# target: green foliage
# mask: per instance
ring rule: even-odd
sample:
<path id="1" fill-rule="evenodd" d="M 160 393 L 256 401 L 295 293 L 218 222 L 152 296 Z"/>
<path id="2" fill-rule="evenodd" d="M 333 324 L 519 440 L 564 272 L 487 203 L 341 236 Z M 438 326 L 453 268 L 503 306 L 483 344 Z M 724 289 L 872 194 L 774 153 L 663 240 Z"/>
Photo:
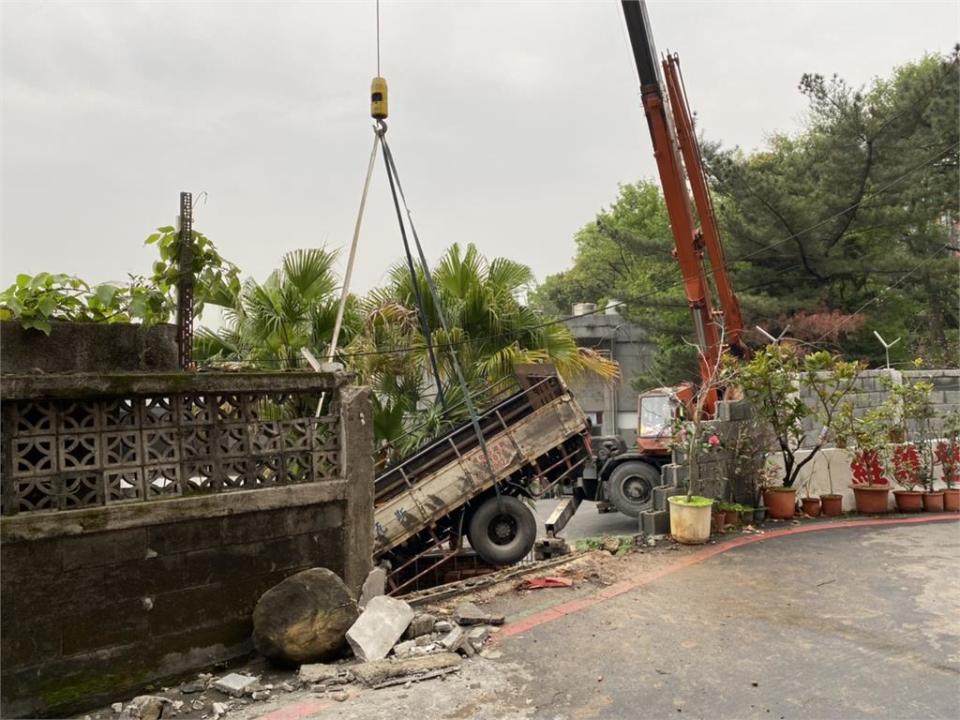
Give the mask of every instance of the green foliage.
<path id="1" fill-rule="evenodd" d="M 17 319 L 24 328 L 34 328 L 49 335 L 52 320 L 112 323 L 138 321 L 150 323 L 166 320 L 170 311 L 170 300 L 152 284 L 133 275 L 127 285 L 108 283 L 92 286 L 83 280 L 71 275 L 42 272 L 34 276 L 19 274 L 15 283 L 0 293 L 0 319 Z"/>
<path id="2" fill-rule="evenodd" d="M 769 424 L 784 461 L 783 487 L 792 487 L 802 468 L 816 456 L 825 441 L 826 435 L 855 384 L 862 368 L 859 363 L 845 361 L 825 351 L 802 355 L 794 348 L 777 345 L 770 345 L 760 349 L 747 363 L 729 357 L 725 362 L 723 377 L 729 385 L 739 385 L 758 419 Z M 823 428 L 812 447 L 808 456 L 798 462 L 795 456 L 807 437 L 803 420 L 814 416 Z M 810 403 L 804 400 L 800 389 L 808 390 L 813 399 Z"/>
<path id="3" fill-rule="evenodd" d="M 271 272 L 262 283 L 250 277 L 244 282 L 215 285 L 220 290 L 208 298 L 209 303 L 223 308 L 225 323 L 220 329 L 199 328 L 195 336 L 195 356 L 200 362 L 244 361 L 276 369 L 302 366 L 301 349 L 306 348 L 319 358 L 325 357 L 331 340 L 339 300 L 338 283 L 333 268 L 337 253 L 319 248 L 297 250 L 284 255 L 280 267 Z M 350 298 L 346 308 L 340 346 L 346 344 L 357 331 L 360 323 L 355 299 Z"/>
<path id="4" fill-rule="evenodd" d="M 898 68 L 889 78 L 877 79 L 865 88 L 853 88 L 836 76 L 804 75 L 799 87 L 810 103 L 806 129 L 795 135 L 774 134 L 764 149 L 752 154 L 706 146 L 721 223 L 741 300 L 755 320 L 776 333 L 789 323 L 793 336 L 811 343 L 831 343 L 849 356 L 867 358 L 876 365 L 884 355 L 872 331 L 904 339 L 892 352 L 892 359 L 900 363 L 920 353 L 932 366 L 957 365 L 958 286 L 955 224 L 958 220 L 958 157 L 960 98 L 957 51 L 947 56 L 930 56 Z"/>
<path id="5" fill-rule="evenodd" d="M 15 283 L 0 293 L 0 319 L 17 319 L 24 328 L 33 328 L 49 334 L 52 320 L 113 323 L 138 321 L 147 324 L 167 321 L 175 309 L 175 289 L 180 276 L 176 261 L 179 253 L 179 234 L 170 226 L 160 228 L 146 239 L 145 244 L 157 244 L 160 259 L 154 263 L 151 279 L 130 275 L 127 284 L 107 283 L 91 285 L 82 279 L 71 275 L 42 272 L 34 276 L 19 274 Z M 195 275 L 194 298 L 194 312 L 199 313 L 207 301 L 219 298 L 239 286 L 237 268 L 220 256 L 212 242 L 199 232 L 194 231 L 190 268 Z"/>

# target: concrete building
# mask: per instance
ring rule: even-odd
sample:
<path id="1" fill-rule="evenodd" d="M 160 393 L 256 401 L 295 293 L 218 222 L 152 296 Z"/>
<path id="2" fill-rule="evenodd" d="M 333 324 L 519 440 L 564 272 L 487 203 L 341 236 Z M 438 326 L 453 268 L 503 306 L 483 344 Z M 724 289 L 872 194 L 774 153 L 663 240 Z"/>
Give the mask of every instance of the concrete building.
<path id="1" fill-rule="evenodd" d="M 598 379 L 584 377 L 567 380 L 582 408 L 593 423 L 594 435 L 620 435 L 630 447 L 636 443 L 637 407 L 637 391 L 632 388 L 631 381 L 639 373 L 648 367 L 652 361 L 655 346 L 644 338 L 643 331 L 617 312 L 617 307 L 608 308 L 605 312 L 597 313 L 593 303 L 579 303 L 573 307 L 573 316 L 565 322 L 581 347 L 588 347 L 598 351 L 618 362 L 621 370 L 621 380 L 616 383 L 606 383 Z"/>

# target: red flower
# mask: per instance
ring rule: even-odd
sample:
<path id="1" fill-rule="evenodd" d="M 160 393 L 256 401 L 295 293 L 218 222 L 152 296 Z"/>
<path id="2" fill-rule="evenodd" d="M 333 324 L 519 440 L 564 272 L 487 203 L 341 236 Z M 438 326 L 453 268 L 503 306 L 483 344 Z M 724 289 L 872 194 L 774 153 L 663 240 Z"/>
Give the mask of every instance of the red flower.
<path id="1" fill-rule="evenodd" d="M 708 441 L 709 445 L 716 447 L 720 445 L 720 440 L 718 436 L 714 434 L 714 435 L 709 436 Z"/>

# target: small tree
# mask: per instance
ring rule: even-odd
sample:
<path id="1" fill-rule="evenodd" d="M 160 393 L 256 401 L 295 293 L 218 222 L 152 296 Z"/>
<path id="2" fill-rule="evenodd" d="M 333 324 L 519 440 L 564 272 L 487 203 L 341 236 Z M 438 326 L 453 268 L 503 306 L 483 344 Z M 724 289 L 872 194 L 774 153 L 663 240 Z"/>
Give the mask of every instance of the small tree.
<path id="1" fill-rule="evenodd" d="M 771 345 L 757 352 L 751 360 L 745 363 L 729 360 L 726 367 L 727 382 L 739 384 L 756 415 L 770 424 L 784 464 L 782 483 L 784 487 L 792 487 L 803 467 L 812 461 L 825 443 L 829 429 L 840 413 L 844 400 L 853 389 L 862 368 L 860 363 L 845 361 L 830 353 L 823 351 L 801 356 L 795 348 Z M 808 418 L 815 418 L 822 427 L 808 455 L 800 461 L 797 457 L 808 436 L 803 423 Z M 807 402 L 801 390 L 807 390 Z"/>

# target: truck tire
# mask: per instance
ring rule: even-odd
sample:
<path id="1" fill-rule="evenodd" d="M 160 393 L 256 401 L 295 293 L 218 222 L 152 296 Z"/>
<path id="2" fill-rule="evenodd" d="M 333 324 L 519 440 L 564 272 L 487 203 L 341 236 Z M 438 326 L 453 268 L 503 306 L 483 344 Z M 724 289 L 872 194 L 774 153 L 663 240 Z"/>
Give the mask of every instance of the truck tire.
<path id="1" fill-rule="evenodd" d="M 470 519 L 467 534 L 473 549 L 485 560 L 495 565 L 508 565 L 523 559 L 532 549 L 536 539 L 537 529 L 536 519 L 530 510 L 519 498 L 504 495 L 499 497 L 490 497 L 479 506 Z"/>
<path id="2" fill-rule="evenodd" d="M 615 468 L 610 475 L 608 482 L 608 493 L 610 501 L 622 513 L 630 517 L 638 517 L 641 512 L 652 507 L 653 493 L 653 488 L 660 484 L 660 472 L 654 467 L 644 462 L 632 461 L 623 463 Z"/>

